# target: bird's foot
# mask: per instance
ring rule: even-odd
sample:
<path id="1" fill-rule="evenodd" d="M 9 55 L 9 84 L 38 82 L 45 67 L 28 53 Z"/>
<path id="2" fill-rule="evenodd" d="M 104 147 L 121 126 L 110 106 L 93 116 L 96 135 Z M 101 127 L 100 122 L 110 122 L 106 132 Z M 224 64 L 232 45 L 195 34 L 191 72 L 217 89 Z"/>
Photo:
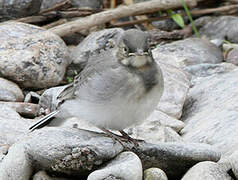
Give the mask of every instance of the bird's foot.
<path id="1" fill-rule="evenodd" d="M 125 139 L 134 144 L 135 147 L 138 147 L 139 146 L 139 142 L 143 142 L 143 140 L 141 140 L 135 139 L 129 136 L 125 131 L 121 130 L 119 132 L 123 135 L 121 136 L 120 137 Z"/>
<path id="2" fill-rule="evenodd" d="M 122 141 L 121 136 L 118 135 L 113 133 L 113 132 L 110 131 L 106 129 L 102 128 L 100 128 L 106 135 L 116 141 L 118 141 L 125 149 L 125 146 L 123 142 Z"/>

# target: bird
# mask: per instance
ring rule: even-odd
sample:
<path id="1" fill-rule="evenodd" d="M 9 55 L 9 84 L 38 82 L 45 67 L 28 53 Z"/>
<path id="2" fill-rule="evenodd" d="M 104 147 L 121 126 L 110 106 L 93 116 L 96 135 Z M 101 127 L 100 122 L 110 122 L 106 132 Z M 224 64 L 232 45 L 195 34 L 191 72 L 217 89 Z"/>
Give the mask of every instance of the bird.
<path id="1" fill-rule="evenodd" d="M 160 67 L 153 58 L 149 44 L 150 37 L 148 33 L 137 29 L 130 29 L 123 32 L 118 41 L 114 43 L 114 47 L 103 50 L 96 54 L 90 56 L 86 65 L 82 71 L 75 78 L 73 83 L 69 84 L 57 98 L 60 102 L 56 110 L 50 113 L 41 119 L 29 128 L 30 131 L 40 128 L 48 124 L 55 126 L 60 126 L 68 117 L 77 117 L 85 120 L 107 133 L 111 130 L 119 131 L 122 135 L 129 137 L 124 129 L 141 123 L 155 110 L 164 90 L 164 81 L 162 72 Z"/>

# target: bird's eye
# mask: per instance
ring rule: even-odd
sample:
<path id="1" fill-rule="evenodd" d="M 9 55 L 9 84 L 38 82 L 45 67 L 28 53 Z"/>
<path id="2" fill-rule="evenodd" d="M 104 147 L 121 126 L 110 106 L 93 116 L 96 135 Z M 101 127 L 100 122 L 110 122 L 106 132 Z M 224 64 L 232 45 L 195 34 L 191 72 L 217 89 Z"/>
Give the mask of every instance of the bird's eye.
<path id="1" fill-rule="evenodd" d="M 123 47 L 123 51 L 126 55 L 127 54 L 129 53 L 129 49 L 127 47 Z"/>

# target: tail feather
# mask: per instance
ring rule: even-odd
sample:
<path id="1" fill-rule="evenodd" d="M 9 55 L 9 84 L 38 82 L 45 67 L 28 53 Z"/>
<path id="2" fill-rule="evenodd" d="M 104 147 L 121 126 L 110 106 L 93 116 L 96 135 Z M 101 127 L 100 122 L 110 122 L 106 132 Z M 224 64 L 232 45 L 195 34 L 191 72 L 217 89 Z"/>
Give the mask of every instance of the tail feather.
<path id="1" fill-rule="evenodd" d="M 59 113 L 59 111 L 55 111 L 51 112 L 51 113 L 47 115 L 42 118 L 37 122 L 29 128 L 30 132 L 34 131 L 34 130 L 42 127 L 48 124 L 52 119 L 55 115 Z"/>

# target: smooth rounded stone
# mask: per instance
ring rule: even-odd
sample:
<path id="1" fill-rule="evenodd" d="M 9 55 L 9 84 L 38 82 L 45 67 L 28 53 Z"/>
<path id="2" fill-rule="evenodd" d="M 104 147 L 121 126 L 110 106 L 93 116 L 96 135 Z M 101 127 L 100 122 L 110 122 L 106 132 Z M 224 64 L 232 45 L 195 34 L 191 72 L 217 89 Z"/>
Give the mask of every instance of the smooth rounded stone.
<path id="1" fill-rule="evenodd" d="M 232 179 L 226 171 L 220 167 L 217 163 L 209 161 L 203 161 L 205 162 L 201 162 L 192 167 L 184 176 L 182 179 L 183 180 L 193 180 L 191 179 L 198 180 L 232 180 Z"/>
<path id="2" fill-rule="evenodd" d="M 238 48 L 235 48 L 230 51 L 228 53 L 225 59 L 226 62 L 231 63 L 235 65 L 238 65 Z"/>
<path id="3" fill-rule="evenodd" d="M 200 81 L 201 78 L 211 76 L 217 74 L 221 74 L 229 72 L 237 68 L 238 67 L 233 64 L 229 63 L 224 63 L 214 64 L 202 63 L 204 64 L 200 64 L 186 67 L 183 69 L 188 72 L 191 76 L 191 81 L 193 85 L 196 81 Z"/>
<path id="4" fill-rule="evenodd" d="M 168 179 L 164 171 L 158 168 L 150 168 L 144 171 L 144 180 L 168 180 Z"/>
<path id="5" fill-rule="evenodd" d="M 236 150 L 235 152 L 231 154 L 232 155 L 228 157 L 228 160 L 231 166 L 232 171 L 237 179 L 238 179 L 238 151 Z"/>
<path id="6" fill-rule="evenodd" d="M 0 179 L 3 180 L 25 180 L 30 179 L 30 177 L 33 171 L 29 158 L 26 154 L 25 151 L 24 144 L 22 143 L 16 143 L 9 148 L 8 153 L 4 158 L 0 164 Z"/>
<path id="7" fill-rule="evenodd" d="M 164 91 L 157 107 L 160 110 L 168 115 L 178 119 L 181 117 L 182 113 L 183 106 L 189 89 L 190 83 L 188 76 L 183 70 L 176 67 L 170 64 L 164 63 L 159 57 L 155 57 L 155 59 L 159 65 L 161 67 L 164 79 Z"/>
<path id="8" fill-rule="evenodd" d="M 127 131 L 130 136 L 136 139 L 141 139 L 146 141 L 147 142 L 156 144 L 159 142 L 172 142 L 183 141 L 179 134 L 175 131 L 172 128 L 159 125 L 156 126 L 155 123 L 148 123 L 146 122 L 134 128 L 131 128 Z"/>
<path id="9" fill-rule="evenodd" d="M 42 0 L 11 0 L 13 1 L 0 0 L 0 21 L 4 21 L 6 20 L 18 18 L 32 15 L 38 13 L 40 9 L 41 3 Z"/>
<path id="10" fill-rule="evenodd" d="M 19 139 L 20 139 L 26 135 L 27 134 L 27 130 L 30 126 L 31 125 L 31 121 L 28 119 L 23 118 L 15 111 L 6 105 L 0 104 L 1 113 L 0 114 L 0 144 L 8 144 L 10 145 L 14 143 Z"/>
<path id="11" fill-rule="evenodd" d="M 176 132 L 179 132 L 185 125 L 183 122 L 172 117 L 171 117 L 164 113 L 158 110 L 155 110 L 150 116 L 149 118 L 145 120 L 142 124 L 127 129 L 124 131 L 127 131 L 130 136 L 137 139 L 142 139 L 150 143 L 167 142 L 183 141 L 179 134 Z"/>
<path id="12" fill-rule="evenodd" d="M 16 83 L 15 85 L 15 83 L 8 80 L 0 77 L 0 101 L 8 101 L 19 102 L 23 101 L 24 96 L 22 91 Z"/>
<path id="13" fill-rule="evenodd" d="M 106 49 L 111 48 L 115 45 L 115 42 L 117 42 L 120 36 L 124 31 L 123 29 L 119 28 L 114 28 L 110 29 L 106 29 L 99 31 L 91 33 L 73 50 L 71 55 L 72 63 L 68 68 L 67 71 L 67 75 L 70 76 L 74 76 L 75 72 L 79 73 L 86 64 L 89 58 L 92 54 L 97 54 Z"/>
<path id="14" fill-rule="evenodd" d="M 18 85 L 25 88 L 33 88 L 37 89 L 44 88 L 57 85 L 62 81 L 67 66 L 70 62 L 68 51 L 67 47 L 61 39 L 56 35 L 36 26 L 31 25 L 17 22 L 8 22 L 0 24 L 0 42 L 1 40 L 0 49 L 0 75 L 19 84 Z"/>
<path id="15" fill-rule="evenodd" d="M 143 167 L 146 169 L 152 167 L 158 167 L 165 171 L 168 177 L 174 179 L 180 177 L 191 167 L 198 162 L 207 160 L 212 161 L 218 161 L 220 158 L 220 153 L 209 145 L 196 143 L 162 143 L 152 144 L 139 141 L 136 147 L 129 141 L 124 141 L 120 143 L 117 140 L 109 138 L 106 134 L 72 128 L 65 128 L 45 127 L 45 128 L 29 133 L 27 137 L 21 138 L 19 143 L 24 144 L 24 152 L 27 156 L 32 168 L 39 170 L 43 169 L 49 172 L 62 173 L 67 175 L 80 177 L 95 170 L 100 166 L 112 159 L 122 152 L 126 150 L 132 151 L 137 154 L 142 161 Z M 4 163 L 14 162 L 16 155 L 12 155 L 10 152 L 6 155 L 7 159 Z M 18 165 L 14 163 L 11 163 L 13 167 Z M 6 173 L 11 173 L 6 169 L 5 169 Z"/>
<path id="16" fill-rule="evenodd" d="M 237 32 L 238 34 L 237 25 L 238 21 L 238 17 L 234 16 L 214 16 L 210 17 L 204 17 L 200 18 L 195 21 L 195 25 L 202 26 L 199 30 L 199 34 L 201 37 L 205 37 L 211 39 L 221 39 L 226 40 L 230 42 L 237 43 L 238 41 Z"/>
<path id="17" fill-rule="evenodd" d="M 68 128 L 62 127 L 58 128 L 54 127 L 47 127 L 30 133 L 26 143 L 25 150 L 32 159 L 33 161 L 33 166 L 37 166 L 50 172 L 58 172 L 70 175 L 80 176 L 93 170 L 103 163 L 113 158 L 123 150 L 122 146 L 119 142 L 115 141 L 108 137 L 103 134 L 78 129 L 74 128 Z"/>
<path id="18" fill-rule="evenodd" d="M 176 23 L 175 22 L 174 20 L 170 19 L 165 19 L 167 20 L 154 21 L 153 20 L 152 25 L 156 27 L 157 29 L 165 31 L 172 31 L 181 27 Z"/>
<path id="19" fill-rule="evenodd" d="M 210 63 L 214 64 L 219 63 L 223 61 L 223 56 L 221 50 L 216 46 L 212 43 L 207 40 L 198 38 L 187 38 L 187 39 L 176 41 L 168 44 L 157 46 L 153 51 L 154 58 L 157 59 L 162 62 L 166 62 L 175 66 L 184 68 L 185 67 L 197 64 L 206 63 Z"/>
<path id="20" fill-rule="evenodd" d="M 119 154 L 116 158 L 107 163 L 107 165 L 98 170 L 95 171 L 90 174 L 87 179 L 90 180 L 99 180 L 106 179 L 112 175 L 117 178 L 119 179 L 138 180 L 142 180 L 142 165 L 140 160 L 138 156 L 132 152 L 128 152 L 130 151 L 126 152 L 123 152 Z"/>
<path id="21" fill-rule="evenodd" d="M 150 126 L 152 129 L 153 127 L 155 128 L 159 126 L 162 126 L 169 127 L 178 132 L 183 128 L 185 127 L 185 123 L 172 117 L 159 110 L 155 110 L 143 123 L 137 126 L 135 126 L 135 128 L 139 127 L 143 127 Z"/>
<path id="22" fill-rule="evenodd" d="M 160 126 L 156 127 L 151 127 L 151 128 L 140 126 L 141 127 L 137 127 L 131 131 L 131 137 L 138 139 L 141 139 L 146 141 L 147 142 L 156 144 L 159 142 L 176 142 L 183 141 L 179 134 L 169 127 Z"/>
<path id="23" fill-rule="evenodd" d="M 237 85 L 238 83 L 238 68 L 230 72 L 221 74 L 216 74 L 212 76 L 202 78 L 191 88 L 185 103 L 182 120 L 184 121 L 186 125 L 180 132 L 184 140 L 188 142 L 198 142 L 211 144 L 215 147 L 219 149 L 223 153 L 230 154 L 236 150 L 238 146 L 237 135 L 238 137 L 238 120 L 237 122 L 238 114 L 237 108 L 238 96 L 237 97 L 238 91 Z"/>
<path id="24" fill-rule="evenodd" d="M 31 91 L 27 93 L 25 97 L 24 102 L 29 103 L 33 103 L 38 104 L 40 99 L 40 95 L 35 92 Z"/>

